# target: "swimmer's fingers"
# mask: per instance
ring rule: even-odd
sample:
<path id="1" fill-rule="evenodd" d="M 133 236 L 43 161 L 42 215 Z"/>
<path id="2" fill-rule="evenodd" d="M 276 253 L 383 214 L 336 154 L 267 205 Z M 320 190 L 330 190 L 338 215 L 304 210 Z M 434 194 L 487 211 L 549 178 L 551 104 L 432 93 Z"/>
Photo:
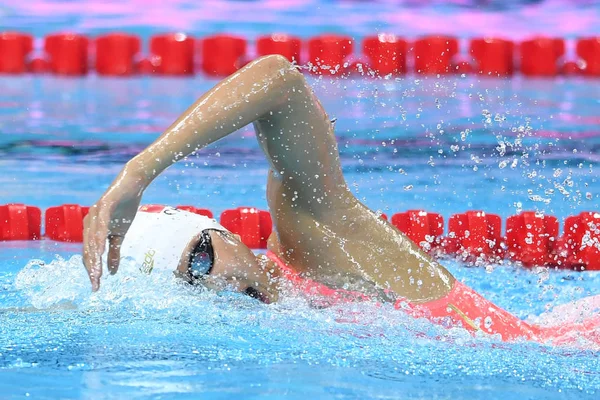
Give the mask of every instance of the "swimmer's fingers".
<path id="1" fill-rule="evenodd" d="M 111 274 L 115 274 L 118 270 L 119 265 L 120 261 L 120 249 L 123 242 L 123 236 L 119 235 L 109 235 L 108 239 L 109 243 L 108 257 L 107 259 L 108 269 Z"/>
<path id="2" fill-rule="evenodd" d="M 84 225 L 83 234 L 83 262 L 89 277 L 92 287 L 93 292 L 99 289 L 98 288 L 94 281 L 92 272 L 94 265 L 96 261 L 93 256 L 94 252 L 93 250 L 92 239 L 96 217 L 95 209 L 93 206 L 85 217 L 83 221 Z"/>
<path id="3" fill-rule="evenodd" d="M 92 291 L 97 291 L 99 288 L 99 284 L 102 273 L 102 255 L 104 251 L 106 241 L 108 234 L 108 229 L 107 218 L 103 219 L 99 214 L 95 205 L 84 220 L 84 264 L 87 270 L 92 286 Z"/>

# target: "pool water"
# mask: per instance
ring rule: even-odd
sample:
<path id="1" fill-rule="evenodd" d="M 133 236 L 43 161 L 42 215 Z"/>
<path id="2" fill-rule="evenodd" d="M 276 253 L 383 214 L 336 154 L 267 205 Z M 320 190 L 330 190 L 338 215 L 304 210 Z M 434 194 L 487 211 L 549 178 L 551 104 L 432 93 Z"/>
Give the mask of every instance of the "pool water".
<path id="1" fill-rule="evenodd" d="M 527 399 L 596 399 L 600 391 L 600 361 L 597 347 L 582 341 L 572 348 L 544 346 L 532 343 L 503 343 L 492 337 L 473 337 L 461 329 L 446 330 L 395 311 L 390 305 L 354 304 L 323 309 L 311 308 L 307 301 L 289 292 L 279 304 L 265 305 L 241 295 L 192 289 L 168 278 L 143 276 L 133 265 L 124 264 L 117 275 L 104 277 L 101 290 L 92 295 L 80 255 L 81 245 L 43 241 L 0 243 L 0 398 L 178 398 L 278 398 Z M 337 118 L 336 130 L 345 176 L 353 192 L 371 208 L 390 214 L 408 209 L 424 209 L 449 215 L 471 209 L 480 209 L 506 217 L 522 210 L 537 210 L 563 218 L 587 210 L 600 210 L 598 171 L 600 156 L 600 80 L 501 80 L 458 77 L 440 79 L 411 76 L 389 80 L 310 79 L 330 116 Z M 65 203 L 94 204 L 126 161 L 155 139 L 185 108 L 216 82 L 201 78 L 74 79 L 24 76 L 0 78 L 0 203 L 20 202 L 44 208 Z M 142 35 L 175 27 L 199 34 L 223 29 L 221 9 L 239 20 L 236 30 L 250 36 L 276 29 L 281 17 L 308 17 L 315 2 L 300 2 L 286 12 L 278 1 L 250 2 L 261 10 L 262 20 L 253 22 L 235 12 L 242 2 L 213 1 L 213 13 L 192 13 L 192 2 L 176 1 L 177 18 L 157 18 L 166 11 L 160 7 L 138 16 L 135 1 L 83 7 L 80 2 L 21 2 L 2 9 L 8 26 L 45 35 L 47 29 L 70 27 L 92 32 L 123 26 Z M 265 194 L 267 165 L 251 130 L 247 128 L 169 169 L 145 192 L 144 203 L 189 204 L 209 208 L 216 214 L 239 205 L 266 208 Z M 394 15 L 392 2 L 382 2 L 378 13 L 366 17 L 364 2 L 326 2 L 328 13 L 316 15 L 291 28 L 306 36 L 329 20 L 331 30 L 361 33 L 392 25 L 412 10 L 430 23 L 425 31 L 448 14 L 453 22 L 443 27 L 464 36 L 500 28 L 515 15 L 529 15 L 528 24 L 514 22 L 510 33 L 520 36 L 550 26 L 561 34 L 597 33 L 598 10 L 585 1 L 573 9 L 560 0 L 513 8 L 492 14 L 487 23 L 474 16 L 493 11 L 463 7 L 460 0 L 443 9 L 405 8 Z M 600 293 L 600 273 L 524 269 L 512 264 L 470 267 L 448 258 L 442 261 L 456 276 L 494 302 L 525 319 L 535 320 L 555 306 Z M 347 11 L 353 28 L 343 29 L 341 11 Z M 559 13 L 577 24 L 553 24 Z M 456 29 L 464 18 L 473 18 L 474 24 Z M 62 11 L 52 11 L 48 4 L 61 5 Z"/>
<path id="2" fill-rule="evenodd" d="M 555 348 L 528 343 L 504 344 L 493 338 L 472 338 L 463 330 L 445 331 L 424 321 L 415 321 L 387 307 L 363 304 L 316 311 L 299 297 L 289 296 L 281 304 L 265 305 L 236 294 L 219 294 L 186 288 L 171 280 L 150 280 L 131 266 L 124 266 L 118 275 L 105 278 L 100 293 L 92 294 L 79 256 L 80 245 L 43 242 L 0 243 L 0 392 L 8 397 L 115 398 L 127 397 L 202 398 L 258 397 L 413 398 L 595 398 L 600 388 L 600 364 L 595 347 Z M 369 206 L 389 214 L 411 208 L 422 208 L 448 215 L 469 209 L 481 209 L 507 217 L 523 209 L 535 209 L 562 217 L 584 210 L 598 210 L 599 185 L 596 175 L 598 151 L 598 81 L 474 80 L 470 78 L 424 79 L 409 77 L 396 80 L 311 80 L 331 117 L 338 117 L 336 128 L 345 175 L 353 191 Z M 1 199 L 44 207 L 65 203 L 93 204 L 125 162 L 149 143 L 200 94 L 214 83 L 201 79 L 71 79 L 22 77 L 2 79 L 1 146 Z M 266 208 L 265 191 L 267 165 L 249 127 L 173 167 L 150 187 L 144 199 L 145 203 L 190 204 L 210 208 L 217 214 L 225 209 L 243 205 Z M 522 269 L 511 265 L 470 268 L 448 259 L 444 263 L 458 277 L 495 302 L 523 318 L 533 318 L 554 306 L 600 292 L 600 274 Z"/>

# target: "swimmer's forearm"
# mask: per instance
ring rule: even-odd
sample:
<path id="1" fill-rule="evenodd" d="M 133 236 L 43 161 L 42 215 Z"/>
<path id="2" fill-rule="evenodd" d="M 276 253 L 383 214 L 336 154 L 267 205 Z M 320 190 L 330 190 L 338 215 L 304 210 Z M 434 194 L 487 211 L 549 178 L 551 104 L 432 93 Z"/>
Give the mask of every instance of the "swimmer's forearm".
<path id="1" fill-rule="evenodd" d="M 221 82 L 205 94 L 189 108 L 153 143 L 128 163 L 127 169 L 131 175 L 143 177 L 147 185 L 166 168 L 197 150 L 202 148 L 230 134 L 270 112 L 275 112 L 284 105 L 289 93 L 299 84 L 303 84 L 303 76 L 288 61 L 279 56 L 269 56 L 256 60 Z"/>

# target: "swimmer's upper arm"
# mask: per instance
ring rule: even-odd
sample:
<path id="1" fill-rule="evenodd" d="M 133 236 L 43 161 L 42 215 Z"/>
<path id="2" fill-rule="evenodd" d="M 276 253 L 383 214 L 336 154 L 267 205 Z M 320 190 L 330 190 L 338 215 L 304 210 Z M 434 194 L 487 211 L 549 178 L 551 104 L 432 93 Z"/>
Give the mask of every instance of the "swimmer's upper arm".
<path id="1" fill-rule="evenodd" d="M 288 193 L 279 200 L 286 202 L 294 202 L 294 206 L 301 207 L 310 211 L 311 215 L 319 214 L 323 215 L 340 210 L 347 204 L 346 199 L 351 195 L 343 176 L 334 130 L 334 123 L 330 120 L 321 104 L 302 75 L 300 79 L 290 80 L 288 84 L 293 86 L 288 92 L 287 101 L 280 104 L 271 112 L 256 120 L 254 124 L 259 141 L 275 173 L 270 179 L 280 181 L 281 190 Z"/>
<path id="2" fill-rule="evenodd" d="M 271 55 L 257 59 L 222 81 L 195 102 L 150 146 L 128 163 L 132 169 L 141 171 L 145 177 L 146 185 L 166 168 L 191 153 L 226 136 L 250 122 L 254 122 L 258 138 L 271 165 L 279 174 L 290 194 L 297 193 L 295 205 L 315 215 L 319 214 L 325 216 L 333 210 L 341 210 L 349 193 L 342 173 L 336 141 L 331 121 L 302 74 L 283 56 Z"/>

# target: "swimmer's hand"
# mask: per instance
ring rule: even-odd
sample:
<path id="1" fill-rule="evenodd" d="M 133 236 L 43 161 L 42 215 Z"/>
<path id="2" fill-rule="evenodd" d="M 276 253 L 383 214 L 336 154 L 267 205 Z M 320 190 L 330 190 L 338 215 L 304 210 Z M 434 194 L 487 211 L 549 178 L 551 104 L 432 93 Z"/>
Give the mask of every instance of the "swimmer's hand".
<path id="1" fill-rule="evenodd" d="M 102 257 L 105 251 L 107 240 L 109 245 L 107 261 L 109 273 L 115 274 L 118 269 L 120 258 L 120 248 L 124 238 L 135 216 L 140 203 L 143 192 L 147 185 L 144 178 L 132 172 L 126 167 L 111 185 L 97 203 L 93 205 L 84 220 L 83 245 L 83 261 L 91 282 L 93 291 L 98 291 L 102 272 Z"/>

